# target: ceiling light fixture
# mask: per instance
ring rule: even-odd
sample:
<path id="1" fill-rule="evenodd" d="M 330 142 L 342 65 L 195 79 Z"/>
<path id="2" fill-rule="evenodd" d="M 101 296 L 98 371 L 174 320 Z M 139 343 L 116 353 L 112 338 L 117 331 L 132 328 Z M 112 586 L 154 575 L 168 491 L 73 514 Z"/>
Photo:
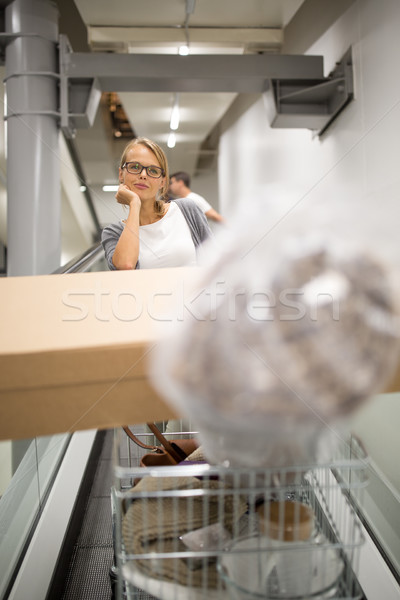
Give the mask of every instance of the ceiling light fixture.
<path id="1" fill-rule="evenodd" d="M 176 135 L 172 130 L 169 134 L 168 138 L 167 143 L 168 148 L 174 148 L 176 144 Z"/>
<path id="2" fill-rule="evenodd" d="M 196 0 L 186 0 L 186 4 L 185 19 L 183 27 L 184 27 L 186 40 L 186 44 L 182 44 L 178 49 L 178 53 L 182 56 L 186 56 L 190 54 L 189 28 L 189 21 L 190 15 L 194 14 Z"/>
<path id="3" fill-rule="evenodd" d="M 181 45 L 178 50 L 179 55 L 183 56 L 187 56 L 190 54 L 190 50 L 188 46 L 189 45 L 183 44 L 185 45 Z"/>
<path id="4" fill-rule="evenodd" d="M 171 113 L 170 122 L 170 129 L 173 130 L 177 130 L 179 126 L 180 119 L 179 100 L 179 94 L 176 93 L 175 96 L 174 102 Z"/>
<path id="5" fill-rule="evenodd" d="M 119 187 L 119 185 L 103 185 L 102 190 L 104 192 L 114 192 L 118 191 Z"/>

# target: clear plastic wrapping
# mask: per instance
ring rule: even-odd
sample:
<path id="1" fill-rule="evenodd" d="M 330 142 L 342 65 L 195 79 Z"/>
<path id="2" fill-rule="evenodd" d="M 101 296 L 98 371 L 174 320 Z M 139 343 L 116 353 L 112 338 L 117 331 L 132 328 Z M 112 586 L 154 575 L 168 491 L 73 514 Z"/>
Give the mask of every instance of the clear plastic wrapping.
<path id="1" fill-rule="evenodd" d="M 237 222 L 220 243 L 222 250 L 206 269 L 195 298 L 183 321 L 175 324 L 173 332 L 157 347 L 152 373 L 153 383 L 178 412 L 191 418 L 196 427 L 207 458 L 214 463 L 228 462 L 233 465 L 268 465 L 303 464 L 316 460 L 321 436 L 353 412 L 374 392 L 381 391 L 397 364 L 399 352 L 399 331 L 398 312 L 387 268 L 362 246 L 352 246 L 333 235 L 297 235 L 293 232 L 282 238 L 274 248 L 264 240 L 263 229 L 250 228 L 250 234 L 239 232 Z"/>

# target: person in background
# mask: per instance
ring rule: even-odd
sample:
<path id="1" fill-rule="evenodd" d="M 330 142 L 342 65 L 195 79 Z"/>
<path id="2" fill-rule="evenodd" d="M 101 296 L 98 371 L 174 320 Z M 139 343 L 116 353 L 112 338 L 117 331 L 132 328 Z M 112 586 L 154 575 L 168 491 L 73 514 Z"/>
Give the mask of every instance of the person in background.
<path id="1" fill-rule="evenodd" d="M 212 235 L 206 217 L 193 200 L 176 199 L 169 203 L 165 201 L 169 187 L 169 176 L 167 160 L 163 150 L 154 142 L 146 138 L 134 138 L 125 148 L 121 157 L 119 172 L 119 187 L 115 197 L 118 203 L 128 207 L 128 214 L 126 219 L 104 227 L 101 239 L 108 265 L 111 270 L 175 267 L 196 265 L 199 246 Z"/>
<path id="2" fill-rule="evenodd" d="M 190 186 L 190 177 L 188 173 L 183 171 L 179 171 L 170 176 L 170 180 L 169 191 L 172 196 L 176 198 L 184 198 L 193 200 L 206 216 L 209 219 L 219 222 L 224 222 L 225 220 L 207 201 L 205 198 L 198 194 L 191 191 Z"/>

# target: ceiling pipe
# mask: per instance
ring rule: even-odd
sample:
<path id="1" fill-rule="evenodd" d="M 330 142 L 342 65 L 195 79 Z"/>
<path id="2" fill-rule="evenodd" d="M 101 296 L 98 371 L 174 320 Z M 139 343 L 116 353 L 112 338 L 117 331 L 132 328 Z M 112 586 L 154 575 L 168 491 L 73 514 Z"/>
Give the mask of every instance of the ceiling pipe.
<path id="1" fill-rule="evenodd" d="M 196 0 L 186 0 L 186 12 L 184 26 L 186 41 L 186 46 L 184 45 L 179 48 L 179 54 L 182 56 L 186 56 L 190 54 L 190 49 L 189 26 L 189 22 L 190 16 L 194 13 L 195 9 L 195 4 Z"/>

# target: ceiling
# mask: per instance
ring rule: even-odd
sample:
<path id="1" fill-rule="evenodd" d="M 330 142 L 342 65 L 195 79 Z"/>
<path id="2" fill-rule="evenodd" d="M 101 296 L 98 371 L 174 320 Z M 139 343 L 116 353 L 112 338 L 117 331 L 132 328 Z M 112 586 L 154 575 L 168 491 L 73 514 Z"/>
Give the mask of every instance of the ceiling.
<path id="1" fill-rule="evenodd" d="M 217 171 L 220 122 L 227 123 L 255 100 L 259 92 L 248 93 L 218 92 L 199 91 L 199 82 L 216 81 L 207 89 L 242 89 L 255 73 L 230 62 L 237 55 L 302 55 L 355 0 L 223 0 L 53 0 L 59 9 L 59 33 L 67 37 L 72 52 L 103 69 L 102 57 L 116 58 L 123 53 L 128 61 L 126 68 L 120 60 L 111 62 L 116 70 L 127 69 L 127 83 L 124 70 L 120 77 L 125 84 L 120 89 L 130 90 L 132 85 L 141 85 L 143 64 L 162 65 L 174 63 L 174 67 L 168 71 L 158 68 L 158 79 L 152 72 L 152 88 L 165 91 L 119 91 L 117 95 L 130 136 L 139 135 L 150 137 L 159 143 L 166 152 L 171 172 L 186 169 L 195 180 L 193 186 L 200 194 L 205 185 L 207 197 L 218 210 Z M 103 226 L 126 216 L 123 208 L 115 202 L 114 194 L 101 191 L 104 184 L 117 184 L 119 158 L 128 139 L 115 137 L 115 113 L 110 112 L 109 99 L 114 90 L 104 88 L 94 121 L 90 127 L 77 129 L 75 137 L 61 144 L 61 164 L 70 165 L 68 177 L 62 177 L 62 264 L 84 251 L 97 236 Z M 0 244 L 7 245 L 7 227 L 6 160 L 5 147 L 0 147 Z M 172 106 L 177 100 L 180 108 L 180 121 L 174 149 L 167 148 Z M 207 54 L 203 61 L 198 55 L 184 63 L 185 57 L 177 56 L 181 44 L 188 44 L 191 55 Z M 198 64 L 198 58 L 203 66 L 202 76 L 196 81 L 184 64 Z M 0 21 L 4 21 L 4 10 L 11 0 L 0 0 Z M 209 61 L 213 55 L 232 55 L 222 60 Z M 79 181 L 85 181 L 87 188 L 83 193 L 79 189 Z M 129 71 L 132 64 L 140 65 L 139 71 Z M 177 80 L 181 87 L 178 97 L 175 88 Z M 90 66 L 88 78 L 95 78 Z M 250 56 L 240 56 L 240 64 Z M 0 86 L 0 100 L 5 89 Z M 208 195 L 214 190 L 213 201 Z M 226 79 L 231 85 L 222 85 Z M 5 70 L 1 62 L 0 73 Z"/>
<path id="2" fill-rule="evenodd" d="M 75 0 L 76 9 L 75 20 L 66 25 L 65 3 L 58 1 L 62 18 L 60 31 L 67 34 L 74 51 L 128 53 L 177 54 L 181 45 L 188 44 L 191 54 L 242 54 L 266 52 L 280 53 L 283 41 L 283 29 L 303 3 L 303 0 L 185 0 L 99 0 Z M 236 97 L 235 93 L 180 92 L 177 96 L 174 92 L 123 92 L 118 95 L 134 135 L 146 136 L 158 142 L 166 152 L 171 171 L 186 170 L 193 176 L 217 167 L 212 150 L 206 148 L 204 142 Z M 76 144 L 101 225 L 115 219 L 115 211 L 109 211 L 109 202 L 102 193 L 101 185 L 117 182 L 117 167 L 120 154 L 127 140 L 113 138 L 109 111 L 104 97 L 92 128 L 77 131 Z M 172 106 L 177 100 L 180 110 L 180 123 L 176 135 L 176 146 L 172 149 L 167 147 Z M 84 32 L 85 40 L 76 41 L 78 31 Z M 205 155 L 208 160 L 201 160 Z"/>

